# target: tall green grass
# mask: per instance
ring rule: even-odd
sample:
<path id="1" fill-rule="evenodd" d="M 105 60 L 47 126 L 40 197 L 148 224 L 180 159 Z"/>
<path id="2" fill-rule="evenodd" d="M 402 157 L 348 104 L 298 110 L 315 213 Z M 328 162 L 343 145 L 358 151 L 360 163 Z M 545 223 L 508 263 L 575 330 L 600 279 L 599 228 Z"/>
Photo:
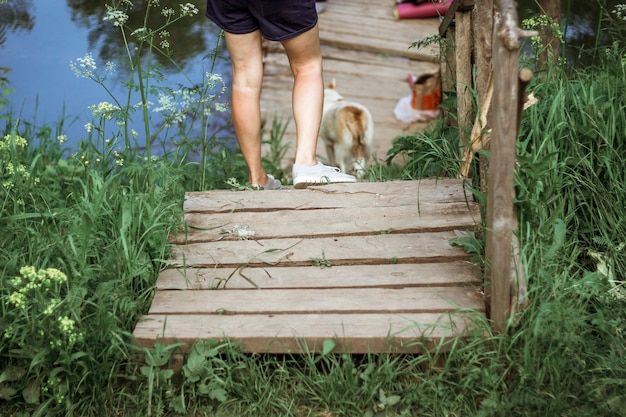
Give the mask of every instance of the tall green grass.
<path id="1" fill-rule="evenodd" d="M 517 149 L 518 162 L 515 174 L 516 204 L 519 213 L 522 254 L 527 275 L 531 305 L 511 322 L 506 332 L 490 339 L 491 346 L 481 345 L 474 353 L 487 349 L 492 357 L 478 365 L 487 372 L 495 371 L 497 381 L 475 409 L 466 411 L 473 415 L 524 416 L 568 415 L 626 415 L 626 396 L 623 391 L 626 378 L 626 278 L 626 228 L 626 85 L 625 48 L 618 42 L 593 54 L 600 57 L 592 67 L 553 69 L 555 77 L 535 82 L 528 88 L 540 101 L 524 113 Z M 397 139 L 393 151 L 407 154 L 415 176 L 456 175 L 459 163 L 455 150 L 460 145 L 448 126 L 433 126 L 433 131 Z M 447 389 L 466 382 L 463 378 L 450 383 Z M 456 353 L 451 353 L 445 360 L 456 363 Z"/>

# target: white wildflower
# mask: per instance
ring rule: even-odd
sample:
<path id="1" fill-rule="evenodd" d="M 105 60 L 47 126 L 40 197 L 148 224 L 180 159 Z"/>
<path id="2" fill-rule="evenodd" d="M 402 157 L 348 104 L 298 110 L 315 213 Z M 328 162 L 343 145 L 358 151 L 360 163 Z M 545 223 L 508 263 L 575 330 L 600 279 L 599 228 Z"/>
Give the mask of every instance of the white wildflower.
<path id="1" fill-rule="evenodd" d="M 102 117 L 108 119 L 112 119 L 115 114 L 121 110 L 119 107 L 112 104 L 108 102 L 102 102 L 97 105 L 93 105 L 89 106 L 89 108 L 94 116 L 98 117 Z"/>
<path id="2" fill-rule="evenodd" d="M 215 106 L 215 110 L 218 112 L 223 113 L 228 111 L 229 110 L 229 106 L 228 103 L 216 103 Z"/>
<path id="3" fill-rule="evenodd" d="M 195 15 L 199 12 L 197 8 L 194 4 L 190 3 L 185 3 L 187 4 L 182 4 L 180 5 L 181 11 L 181 16 L 190 16 Z"/>
<path id="4" fill-rule="evenodd" d="M 612 12 L 614 14 L 615 14 L 618 19 L 622 20 L 626 20 L 626 4 L 617 4 Z"/>
<path id="5" fill-rule="evenodd" d="M 107 11 L 103 19 L 105 21 L 112 21 L 114 26 L 119 27 L 123 26 L 127 21 L 129 17 L 127 14 L 108 5 L 106 5 Z"/>
<path id="6" fill-rule="evenodd" d="M 131 36 L 135 36 L 139 38 L 140 39 L 147 39 L 147 38 L 150 34 L 150 33 L 147 28 L 143 27 L 137 29 L 131 33 Z"/>
<path id="7" fill-rule="evenodd" d="M 70 61 L 70 67 L 74 73 L 78 77 L 91 78 L 95 78 L 95 71 L 97 70 L 97 66 L 95 61 L 92 56 L 91 51 L 81 58 L 77 58 L 76 62 Z"/>
<path id="8" fill-rule="evenodd" d="M 168 126 L 184 121 L 187 111 L 197 100 L 194 96 L 193 90 L 187 89 L 178 89 L 180 90 L 171 91 L 167 94 L 160 94 L 158 98 L 159 106 L 153 111 L 163 113 L 165 119 L 166 119 L 164 123 Z"/>

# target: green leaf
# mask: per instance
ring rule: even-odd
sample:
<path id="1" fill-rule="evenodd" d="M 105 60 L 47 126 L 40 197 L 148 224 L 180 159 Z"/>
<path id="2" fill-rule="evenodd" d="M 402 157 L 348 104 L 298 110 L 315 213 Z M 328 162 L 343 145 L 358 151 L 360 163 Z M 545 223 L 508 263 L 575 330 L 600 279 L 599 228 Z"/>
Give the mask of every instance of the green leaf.
<path id="1" fill-rule="evenodd" d="M 16 393 L 17 391 L 11 387 L 3 384 L 0 384 L 0 399 L 6 400 L 10 400 Z"/>
<path id="2" fill-rule="evenodd" d="M 398 403 L 401 399 L 402 398 L 398 395 L 391 395 L 386 398 L 386 405 L 391 406 L 392 406 Z"/>
<path id="3" fill-rule="evenodd" d="M 176 345 L 166 346 L 160 343 L 156 343 L 154 348 L 152 352 L 148 352 L 146 356 L 146 363 L 151 366 L 158 367 L 164 366 L 168 363 L 171 356 L 170 350 L 175 349 Z"/>
<path id="4" fill-rule="evenodd" d="M 548 250 L 545 256 L 546 259 L 552 259 L 556 255 L 557 251 L 563 247 L 565 242 L 566 231 L 566 226 L 563 220 L 559 218 L 554 226 L 554 231 L 553 242 L 551 246 Z"/>
<path id="5" fill-rule="evenodd" d="M 322 355 L 327 355 L 333 351 L 336 346 L 336 342 L 331 339 L 327 339 L 323 341 L 323 346 Z"/>
<path id="6" fill-rule="evenodd" d="M 168 381 L 170 381 L 174 373 L 174 370 L 170 369 L 163 369 L 158 372 L 158 380 L 162 383 Z"/>
<path id="7" fill-rule="evenodd" d="M 177 413 L 184 414 L 187 412 L 185 402 L 184 391 L 179 395 L 175 396 L 170 402 L 170 407 Z"/>
<path id="8" fill-rule="evenodd" d="M 222 403 L 226 401 L 227 399 L 227 394 L 225 390 L 221 388 L 216 388 L 218 389 L 214 389 L 209 392 L 209 398 L 217 400 Z"/>
<path id="9" fill-rule="evenodd" d="M 0 383 L 5 382 L 9 382 L 16 381 L 23 377 L 27 371 L 22 368 L 11 366 L 6 369 L 0 375 Z"/>
<path id="10" fill-rule="evenodd" d="M 35 379 L 30 381 L 22 391 L 22 395 L 27 404 L 35 404 L 39 403 L 40 395 L 40 386 L 38 381 Z"/>
<path id="11" fill-rule="evenodd" d="M 199 380 L 206 363 L 205 357 L 201 354 L 194 350 L 190 354 L 185 365 L 183 366 L 183 370 L 185 377 L 189 379 L 191 383 Z"/>

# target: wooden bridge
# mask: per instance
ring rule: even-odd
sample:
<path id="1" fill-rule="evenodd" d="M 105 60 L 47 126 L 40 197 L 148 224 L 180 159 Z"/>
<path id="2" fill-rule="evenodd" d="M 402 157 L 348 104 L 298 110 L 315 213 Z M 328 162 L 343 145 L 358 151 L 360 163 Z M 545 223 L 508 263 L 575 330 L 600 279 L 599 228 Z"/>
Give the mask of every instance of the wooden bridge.
<path id="1" fill-rule="evenodd" d="M 311 187 L 304 190 L 287 189 L 269 192 L 247 191 L 213 191 L 186 194 L 185 217 L 190 232 L 171 239 L 176 245 L 171 268 L 161 272 L 151 309 L 134 332 L 140 343 L 149 345 L 155 340 L 192 342 L 198 338 L 228 338 L 241 344 L 247 352 L 292 352 L 321 349 L 324 340 L 334 340 L 340 350 L 354 352 L 417 351 L 446 337 L 466 334 L 474 320 L 485 318 L 480 277 L 462 248 L 451 245 L 450 240 L 472 231 L 481 219 L 476 206 L 466 194 L 460 180 L 436 180 L 346 184 Z"/>
<path id="2" fill-rule="evenodd" d="M 500 0 L 498 5 L 505 16 L 503 36 L 494 37 L 494 52 L 505 69 L 491 77 L 496 91 L 513 92 L 512 96 L 497 94 L 494 100 L 506 113 L 495 116 L 493 126 L 479 113 L 467 148 L 477 150 L 480 145 L 488 146 L 483 137 L 491 132 L 491 151 L 499 160 L 491 160 L 487 211 L 487 270 L 479 272 L 462 247 L 451 243 L 473 232 L 482 222 L 477 205 L 465 189 L 464 178 L 330 185 L 298 190 L 289 187 L 276 191 L 211 191 L 186 194 L 184 206 L 187 232 L 171 238 L 175 251 L 168 268 L 160 274 L 151 308 L 133 331 L 139 345 L 152 346 L 155 341 L 191 343 L 198 339 L 228 339 L 241 345 L 244 351 L 269 353 L 319 351 L 331 340 L 337 352 L 418 352 L 456 337 L 484 331 L 487 318 L 498 332 L 523 296 L 515 235 L 516 223 L 512 202 L 512 164 L 521 93 L 517 76 L 516 15 L 511 0 Z M 320 21 L 327 74 L 346 83 L 341 93 L 369 105 L 375 115 L 379 156 L 385 154 L 394 136 L 420 126 L 404 126 L 393 119 L 392 107 L 404 90 L 406 72 L 429 65 L 422 53 L 407 51 L 406 46 L 429 35 L 430 29 L 450 33 L 453 23 L 470 25 L 456 30 L 461 42 L 474 25 L 484 32 L 484 22 L 471 24 L 472 1 L 456 1 L 440 27 L 438 21 L 394 21 L 391 15 L 393 1 L 359 0 L 331 0 Z M 290 92 L 284 59 L 276 45 L 269 45 L 263 101 L 266 114 L 290 114 Z M 468 93 L 457 77 L 457 90 L 459 94 L 461 127 L 470 128 L 471 104 L 463 100 Z M 472 59 L 471 54 L 456 54 L 456 71 L 464 77 Z M 482 104 L 491 101 L 485 82 L 478 86 Z M 479 71 L 479 80 L 486 80 L 484 66 Z M 422 25 L 428 29 L 409 32 Z"/>

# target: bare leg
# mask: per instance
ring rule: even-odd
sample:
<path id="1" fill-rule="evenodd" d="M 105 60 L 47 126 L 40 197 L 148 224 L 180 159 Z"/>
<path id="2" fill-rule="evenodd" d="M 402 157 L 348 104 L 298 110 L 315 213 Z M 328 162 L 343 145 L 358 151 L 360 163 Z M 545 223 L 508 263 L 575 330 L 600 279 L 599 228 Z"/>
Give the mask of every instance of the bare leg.
<path id="1" fill-rule="evenodd" d="M 225 37 L 232 65 L 232 116 L 235 131 L 240 148 L 249 171 L 249 180 L 251 184 L 267 185 L 268 178 L 261 162 L 261 122 L 260 99 L 263 76 L 263 62 L 260 31 L 257 31 L 247 34 L 232 34 L 226 33 Z"/>
<path id="2" fill-rule="evenodd" d="M 319 39 L 319 29 L 316 25 L 314 28 L 295 37 L 282 42 L 287 54 L 294 77 L 294 82 L 292 96 L 292 102 L 297 138 L 295 163 L 302 165 L 317 165 L 316 154 L 317 143 L 322 113 L 324 88 L 322 74 L 322 60 Z"/>

